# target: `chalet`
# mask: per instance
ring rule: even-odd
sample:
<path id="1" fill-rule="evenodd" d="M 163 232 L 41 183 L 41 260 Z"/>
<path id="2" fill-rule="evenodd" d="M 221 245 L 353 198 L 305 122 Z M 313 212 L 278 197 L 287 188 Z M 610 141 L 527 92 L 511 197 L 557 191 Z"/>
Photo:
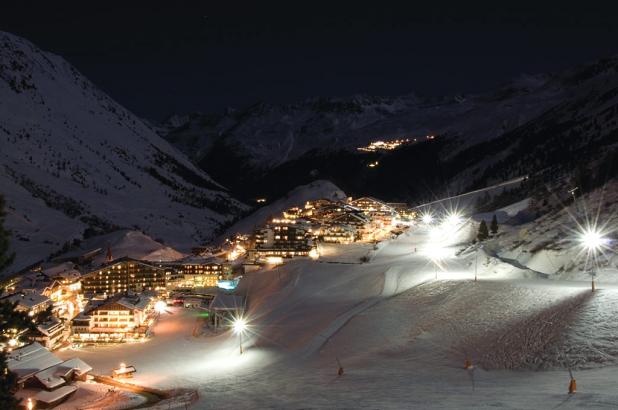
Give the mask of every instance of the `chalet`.
<path id="1" fill-rule="evenodd" d="M 7 355 L 7 369 L 16 376 L 19 389 L 15 395 L 18 399 L 23 399 L 24 403 L 30 397 L 37 408 L 52 407 L 62 402 L 77 391 L 78 387 L 73 381 L 78 380 L 85 380 L 92 367 L 78 358 L 71 359 L 64 361 L 36 342 L 14 350 Z"/>
<path id="2" fill-rule="evenodd" d="M 358 208 L 371 218 L 374 223 L 379 226 L 390 226 L 395 218 L 397 217 L 397 213 L 394 208 L 379 200 L 371 197 L 363 197 L 351 201 L 350 204 Z"/>
<path id="3" fill-rule="evenodd" d="M 416 216 L 416 211 L 408 206 L 406 203 L 387 203 L 388 206 L 392 208 L 397 214 L 400 218 L 408 220 L 412 220 L 417 217 Z"/>
<path id="4" fill-rule="evenodd" d="M 152 310 L 154 298 L 146 296 L 117 295 L 102 301 L 93 301 L 91 307 L 87 306 L 85 311 L 72 320 L 72 338 L 73 342 L 89 343 L 126 342 L 144 340 L 150 333 L 150 327 L 153 321 Z"/>
<path id="5" fill-rule="evenodd" d="M 367 214 L 375 212 L 394 212 L 395 210 L 390 206 L 386 203 L 375 198 L 371 197 L 363 197 L 350 201 L 350 205 L 360 209 Z"/>
<path id="6" fill-rule="evenodd" d="M 333 225 L 328 225 L 322 228 L 319 238 L 322 242 L 329 243 L 341 243 L 348 244 L 354 242 L 357 238 L 357 231 L 355 227 L 349 225 L 339 224 L 331 224 Z"/>
<path id="7" fill-rule="evenodd" d="M 6 298 L 10 303 L 17 303 L 16 307 L 16 311 L 26 312 L 30 316 L 34 316 L 41 312 L 45 311 L 48 307 L 52 306 L 52 302 L 48 297 L 33 291 L 23 292 L 12 295 Z"/>
<path id="8" fill-rule="evenodd" d="M 258 259 L 264 257 L 281 257 L 288 258 L 298 256 L 308 256 L 312 246 L 312 242 L 307 230 L 295 221 L 283 220 L 276 220 L 262 228 L 255 231 L 255 248 L 248 251 L 248 257 L 251 259 Z"/>
<path id="9" fill-rule="evenodd" d="M 45 322 L 37 324 L 36 331 L 28 338 L 32 341 L 40 343 L 46 348 L 50 350 L 54 350 L 60 347 L 67 338 L 68 334 L 65 327 L 64 322 L 57 318 L 52 316 Z"/>

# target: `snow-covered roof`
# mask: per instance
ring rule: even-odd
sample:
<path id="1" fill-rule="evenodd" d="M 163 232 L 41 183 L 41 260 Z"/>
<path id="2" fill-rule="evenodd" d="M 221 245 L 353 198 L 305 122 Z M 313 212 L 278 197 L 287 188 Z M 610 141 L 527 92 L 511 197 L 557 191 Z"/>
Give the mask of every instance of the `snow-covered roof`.
<path id="1" fill-rule="evenodd" d="M 42 323 L 37 324 L 37 330 L 41 333 L 46 336 L 48 336 L 55 331 L 56 331 L 63 326 L 62 325 L 61 321 L 57 318 L 53 316 L 47 321 Z"/>
<path id="2" fill-rule="evenodd" d="M 172 262 L 167 262 L 172 265 L 179 264 L 223 264 L 227 260 L 214 256 L 209 256 L 205 257 L 201 256 L 190 256 L 180 260 Z"/>
<path id="3" fill-rule="evenodd" d="M 88 364 L 82 360 L 78 358 L 74 358 L 67 360 L 59 366 L 72 369 L 79 375 L 92 371 L 92 367 Z"/>
<path id="4" fill-rule="evenodd" d="M 215 297 L 210 304 L 209 308 L 216 310 L 244 310 L 245 306 L 245 298 L 242 296 L 223 293 L 218 293 Z"/>
<path id="5" fill-rule="evenodd" d="M 54 389 L 63 385 L 66 384 L 66 379 L 71 373 L 72 369 L 64 368 L 60 365 L 56 365 L 49 368 L 36 373 L 34 376 L 46 389 Z"/>
<path id="6" fill-rule="evenodd" d="M 77 387 L 73 385 L 66 385 L 51 391 L 42 390 L 36 394 L 33 398 L 34 400 L 48 404 L 55 403 L 59 401 L 73 393 L 77 390 Z"/>
<path id="7" fill-rule="evenodd" d="M 51 367 L 50 367 L 35 374 L 35 378 L 48 389 L 54 389 L 66 383 L 67 377 L 68 379 L 73 371 L 80 376 L 93 370 L 92 367 L 80 359 L 78 358 L 73 358 Z"/>
<path id="8" fill-rule="evenodd" d="M 36 342 L 12 351 L 8 356 L 7 364 L 9 370 L 17 375 L 20 380 L 27 378 L 42 370 L 47 369 L 63 362 L 61 360 L 47 349 L 38 343 Z"/>
<path id="9" fill-rule="evenodd" d="M 136 300 L 134 299 L 122 298 L 117 302 L 131 309 L 144 310 L 145 310 L 148 305 L 151 301 L 151 298 L 147 297 L 140 297 L 140 298 Z"/>
<path id="10" fill-rule="evenodd" d="M 50 301 L 48 297 L 35 293 L 27 293 L 25 294 L 19 294 L 13 295 L 7 298 L 12 302 L 18 302 L 18 306 L 19 305 L 26 307 L 29 309 L 45 303 L 49 303 Z"/>
<path id="11" fill-rule="evenodd" d="M 78 279 L 81 275 L 79 271 L 75 268 L 75 264 L 71 262 L 66 262 L 58 264 L 51 264 L 44 268 L 42 272 L 47 276 L 51 278 L 57 277 L 71 280 Z"/>

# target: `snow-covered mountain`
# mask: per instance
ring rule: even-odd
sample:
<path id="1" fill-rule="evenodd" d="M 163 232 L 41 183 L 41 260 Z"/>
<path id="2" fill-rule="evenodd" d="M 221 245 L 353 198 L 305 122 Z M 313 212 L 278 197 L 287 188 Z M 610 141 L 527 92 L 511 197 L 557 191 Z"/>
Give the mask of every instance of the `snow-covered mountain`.
<path id="1" fill-rule="evenodd" d="M 440 143 L 436 149 L 409 149 L 405 161 L 411 164 L 434 156 L 432 175 L 440 174 L 439 181 L 422 181 L 430 189 L 448 185 L 451 191 L 459 192 L 473 185 L 479 186 L 499 180 L 539 171 L 550 152 L 561 149 L 571 153 L 562 157 L 567 162 L 570 156 L 580 157 L 580 153 L 598 158 L 598 153 L 592 154 L 595 141 L 615 149 L 611 140 L 616 138 L 618 127 L 615 120 L 618 105 L 618 58 L 609 58 L 556 74 L 522 76 L 493 92 L 475 95 L 432 99 L 420 98 L 412 95 L 390 98 L 359 96 L 348 98 L 318 98 L 291 105 L 258 104 L 247 109 L 219 114 L 195 114 L 171 117 L 164 125 L 166 138 L 191 156 L 208 172 L 233 189 L 235 180 L 247 186 L 247 180 L 263 190 L 283 182 L 272 177 L 284 173 L 295 173 L 297 183 L 307 183 L 313 178 L 330 179 L 347 192 L 360 194 L 348 176 L 353 175 L 355 180 L 364 179 L 362 174 L 343 167 L 344 173 L 328 167 L 333 162 L 353 161 L 347 157 L 333 157 L 333 151 L 344 150 L 350 153 L 372 140 L 439 135 L 433 143 Z M 406 169 L 398 169 L 380 180 L 396 178 Z M 410 191 L 399 199 L 414 199 L 415 193 Z M 238 164 L 232 172 L 227 166 L 231 160 Z M 365 178 L 360 187 L 374 188 Z M 401 193 L 405 187 L 396 187 L 390 194 Z M 414 166 L 408 173 L 418 176 Z M 282 189 L 286 193 L 292 186 L 285 185 Z"/>
<path id="2" fill-rule="evenodd" d="M 231 196 L 225 188 L 212 179 L 143 122 L 102 92 L 62 58 L 42 51 L 26 40 L 0 31 L 0 192 L 7 200 L 7 228 L 13 232 L 17 257 L 13 268 L 17 269 L 42 258 L 59 249 L 64 243 L 87 233 L 105 232 L 115 227 L 138 228 L 170 245 L 184 249 L 212 238 L 219 227 L 247 208 Z"/>

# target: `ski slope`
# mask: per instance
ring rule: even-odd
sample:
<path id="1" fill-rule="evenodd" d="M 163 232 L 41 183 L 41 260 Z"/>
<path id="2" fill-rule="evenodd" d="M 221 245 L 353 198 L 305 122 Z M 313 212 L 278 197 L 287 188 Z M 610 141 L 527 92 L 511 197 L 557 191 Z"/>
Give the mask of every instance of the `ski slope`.
<path id="1" fill-rule="evenodd" d="M 588 290 L 589 282 L 548 280 L 530 277 L 527 270 L 496 262 L 479 264 L 478 282 L 474 282 L 475 252 L 460 252 L 472 228 L 466 223 L 455 232 L 437 239 L 421 226 L 376 247 L 365 245 L 327 249 L 328 257 L 321 261 L 297 260 L 283 266 L 246 275 L 238 290 L 248 296 L 250 334 L 244 337 L 245 354 L 238 355 L 238 337 L 228 332 L 193 337 L 199 318 L 191 311 L 176 309 L 163 316 L 155 329 L 155 338 L 143 344 L 69 350 L 60 354 L 80 357 L 95 367 L 95 372 L 109 372 L 119 361 L 128 360 L 139 369 L 135 382 L 166 388 L 181 387 L 198 389 L 201 397 L 195 408 L 213 409 L 346 408 L 390 409 L 409 408 L 618 408 L 616 349 L 618 327 L 614 323 L 618 308 L 618 287 L 603 283 L 594 295 Z M 566 395 L 569 379 L 566 366 L 573 366 L 580 391 L 572 396 Z M 462 370 L 467 357 L 477 366 L 473 371 Z M 345 369 L 344 376 L 337 377 L 338 360 Z M 360 256 L 370 255 L 370 262 L 360 264 Z"/>

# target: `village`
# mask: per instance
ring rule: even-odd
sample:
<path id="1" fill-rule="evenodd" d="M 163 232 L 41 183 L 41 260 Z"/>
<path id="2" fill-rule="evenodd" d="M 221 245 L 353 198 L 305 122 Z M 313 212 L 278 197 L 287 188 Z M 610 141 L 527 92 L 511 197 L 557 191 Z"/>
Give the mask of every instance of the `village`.
<path id="1" fill-rule="evenodd" d="M 336 200 L 322 199 L 308 201 L 303 205 L 291 207 L 250 232 L 240 232 L 225 240 L 219 248 L 198 248 L 197 253 L 174 260 L 151 260 L 123 256 L 115 257 L 112 246 L 69 252 L 20 273 L 5 283 L 1 299 L 32 320 L 32 328 L 9 329 L 10 337 L 2 348 L 9 352 L 8 369 L 17 375 L 20 388 L 17 394 L 26 408 L 54 406 L 76 397 L 97 398 L 84 392 L 76 394 L 79 385 L 114 383 L 117 378 L 125 379 L 140 371 L 127 362 L 120 362 L 107 374 L 91 374 L 94 368 L 85 361 L 75 357 L 65 358 L 53 352 L 84 348 L 96 350 L 119 344 L 143 343 L 158 337 L 153 330 L 162 314 L 185 309 L 198 312 L 200 329 L 192 329 L 193 334 L 234 332 L 247 307 L 246 295 L 239 286 L 245 277 L 275 268 L 295 259 L 319 260 L 328 247 L 344 247 L 364 243 L 369 249 L 385 239 L 395 238 L 416 222 L 416 212 L 403 203 L 387 203 L 371 197 L 355 199 Z M 356 263 L 367 261 L 361 254 Z"/>

